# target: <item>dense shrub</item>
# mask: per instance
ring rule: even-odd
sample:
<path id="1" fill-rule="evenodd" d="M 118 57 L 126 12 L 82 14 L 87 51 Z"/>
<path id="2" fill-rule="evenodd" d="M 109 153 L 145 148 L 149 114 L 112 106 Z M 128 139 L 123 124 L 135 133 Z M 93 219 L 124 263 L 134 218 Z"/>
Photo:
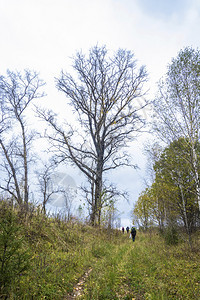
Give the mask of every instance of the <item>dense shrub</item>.
<path id="1" fill-rule="evenodd" d="M 177 229 L 173 226 L 170 226 L 166 228 L 163 234 L 164 238 L 165 241 L 167 245 L 177 245 L 179 241 L 178 233 Z"/>
<path id="2" fill-rule="evenodd" d="M 21 277 L 28 268 L 29 264 L 29 257 L 26 250 L 24 248 L 24 239 L 21 235 L 21 228 L 19 224 L 18 226 L 17 218 L 12 209 L 9 205 L 5 203 L 1 203 L 0 212 L 0 295 L 6 298 L 9 294 L 10 287 L 17 281 L 19 281 Z"/>

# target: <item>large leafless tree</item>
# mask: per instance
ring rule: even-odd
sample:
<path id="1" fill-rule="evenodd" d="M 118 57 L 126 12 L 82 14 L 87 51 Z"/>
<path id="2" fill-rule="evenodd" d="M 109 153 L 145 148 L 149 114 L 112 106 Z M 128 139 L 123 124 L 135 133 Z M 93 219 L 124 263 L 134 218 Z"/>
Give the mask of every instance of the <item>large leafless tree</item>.
<path id="1" fill-rule="evenodd" d="M 40 90 L 44 83 L 39 79 L 38 74 L 32 71 L 26 70 L 22 73 L 18 72 L 12 72 L 8 70 L 7 72 L 7 76 L 0 76 L 0 95 L 1 117 L 0 147 L 3 158 L 0 163 L 5 175 L 5 179 L 1 181 L 0 189 L 13 197 L 18 204 L 23 205 L 27 208 L 28 207 L 29 193 L 29 181 L 28 177 L 30 157 L 30 148 L 34 135 L 33 131 L 30 130 L 27 122 L 26 113 L 32 101 L 43 96 Z"/>
<path id="2" fill-rule="evenodd" d="M 66 111 L 66 116 L 74 111 L 77 115 L 77 121 L 80 127 L 76 130 L 75 125 L 64 123 L 61 124 L 52 112 L 39 112 L 48 123 L 53 130 L 54 134 L 50 134 L 49 138 L 52 143 L 54 151 L 60 160 L 69 160 L 81 170 L 87 177 L 90 181 L 93 189 L 93 198 L 91 201 L 91 221 L 94 226 L 97 223 L 102 205 L 103 181 L 103 174 L 108 171 L 119 167 L 132 165 L 127 152 L 123 151 L 133 139 L 138 131 L 140 131 L 144 124 L 141 112 L 146 103 L 142 97 L 144 95 L 143 86 L 147 79 L 147 73 L 144 66 L 137 68 L 134 56 L 130 51 L 120 49 L 110 58 L 106 47 L 101 47 L 95 46 L 90 51 L 88 57 L 79 51 L 73 59 L 73 76 L 66 72 L 62 72 L 60 78 L 56 79 L 57 88 L 65 94 L 72 109 L 71 111 Z"/>

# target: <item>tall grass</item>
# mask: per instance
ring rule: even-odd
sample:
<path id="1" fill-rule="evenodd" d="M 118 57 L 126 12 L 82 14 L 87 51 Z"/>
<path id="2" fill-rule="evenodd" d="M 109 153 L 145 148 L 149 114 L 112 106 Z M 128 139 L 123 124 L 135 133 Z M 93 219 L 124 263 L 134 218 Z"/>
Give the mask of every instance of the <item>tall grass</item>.
<path id="1" fill-rule="evenodd" d="M 154 300 L 167 299 L 200 299 L 200 249 L 196 247 L 196 251 L 192 251 L 188 244 L 183 243 L 173 246 L 167 246 L 164 240 L 157 233 L 146 234 L 142 233 L 138 233 L 135 244 L 125 236 L 126 242 L 117 246 L 96 266 L 95 270 L 91 275 L 87 285 L 83 299 L 150 299 Z M 197 240 L 199 246 L 200 244 Z"/>
<path id="2" fill-rule="evenodd" d="M 167 245 L 162 237 L 155 232 L 150 234 L 138 232 L 134 244 L 128 236 L 114 229 L 108 233 L 105 229 L 93 228 L 85 224 L 64 222 L 58 218 L 48 218 L 36 210 L 30 215 L 22 216 L 20 212 L 2 202 L 0 206 L 0 268 L 1 272 L 0 289 L 0 299 L 67 299 L 66 295 L 73 292 L 74 286 L 87 270 L 93 269 L 84 284 L 82 294 L 80 298 L 97 300 L 120 299 L 199 299 L 200 291 L 200 241 L 197 237 L 192 249 L 182 241 L 175 245 Z"/>
<path id="3" fill-rule="evenodd" d="M 62 299 L 68 293 L 72 292 L 74 285 L 81 276 L 102 257 L 107 254 L 107 247 L 110 252 L 117 239 L 117 232 L 113 231 L 109 236 L 105 230 L 91 227 L 87 225 L 79 223 L 67 223 L 57 218 L 48 218 L 37 210 L 30 215 L 23 216 L 20 211 L 15 209 L 1 201 L 0 206 L 1 215 L 0 213 L 0 262 L 1 278 L 5 278 L 0 283 L 0 299 Z M 7 251 L 7 267 L 3 268 L 6 247 Z M 10 217 L 5 218 L 6 214 Z M 10 231 L 7 223 L 9 223 Z"/>

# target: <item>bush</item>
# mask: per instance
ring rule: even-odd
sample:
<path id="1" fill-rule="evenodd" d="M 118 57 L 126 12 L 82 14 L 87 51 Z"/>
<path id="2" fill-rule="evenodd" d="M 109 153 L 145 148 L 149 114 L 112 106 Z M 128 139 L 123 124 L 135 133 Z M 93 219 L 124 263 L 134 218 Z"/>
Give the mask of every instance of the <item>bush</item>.
<path id="1" fill-rule="evenodd" d="M 177 245 L 179 240 L 178 235 L 177 229 L 175 227 L 171 226 L 170 227 L 166 227 L 168 228 L 164 231 L 164 239 L 167 245 Z"/>
<path id="2" fill-rule="evenodd" d="M 13 212 L 11 207 L 10 207 L 5 203 L 1 204 L 0 215 L 0 297 L 8 297 L 10 287 L 19 279 L 28 267 L 28 257 L 27 253 L 23 249 L 23 240 L 20 235 L 20 227 L 17 223 L 17 219 Z"/>

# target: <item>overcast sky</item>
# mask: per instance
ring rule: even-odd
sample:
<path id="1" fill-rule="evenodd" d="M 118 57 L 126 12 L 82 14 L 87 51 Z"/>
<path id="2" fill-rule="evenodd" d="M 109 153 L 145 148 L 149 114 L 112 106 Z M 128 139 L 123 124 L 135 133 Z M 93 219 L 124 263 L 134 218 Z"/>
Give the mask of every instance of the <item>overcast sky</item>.
<path id="1" fill-rule="evenodd" d="M 7 69 L 14 70 L 33 69 L 39 72 L 41 77 L 47 82 L 46 91 L 48 95 L 45 100 L 46 105 L 59 110 L 64 104 L 65 98 L 54 88 L 54 77 L 58 76 L 61 69 L 68 70 L 70 62 L 70 58 L 76 51 L 81 49 L 85 52 L 94 45 L 106 45 L 109 50 L 116 50 L 120 47 L 134 52 L 139 65 L 146 65 L 149 75 L 150 96 L 154 93 L 157 81 L 165 73 L 167 64 L 169 64 L 172 58 L 177 56 L 178 51 L 186 46 L 199 47 L 200 33 L 200 0 L 0 0 L 0 74 L 5 74 Z M 137 171 L 124 169 L 116 174 L 116 181 L 125 189 L 130 190 L 130 205 L 119 204 L 120 211 L 124 213 L 123 218 L 127 218 L 134 202 L 144 187 L 142 179 L 145 175 L 145 161 L 141 154 L 141 142 L 137 141 L 133 143 L 134 154 L 134 162 L 138 164 L 141 169 Z"/>

